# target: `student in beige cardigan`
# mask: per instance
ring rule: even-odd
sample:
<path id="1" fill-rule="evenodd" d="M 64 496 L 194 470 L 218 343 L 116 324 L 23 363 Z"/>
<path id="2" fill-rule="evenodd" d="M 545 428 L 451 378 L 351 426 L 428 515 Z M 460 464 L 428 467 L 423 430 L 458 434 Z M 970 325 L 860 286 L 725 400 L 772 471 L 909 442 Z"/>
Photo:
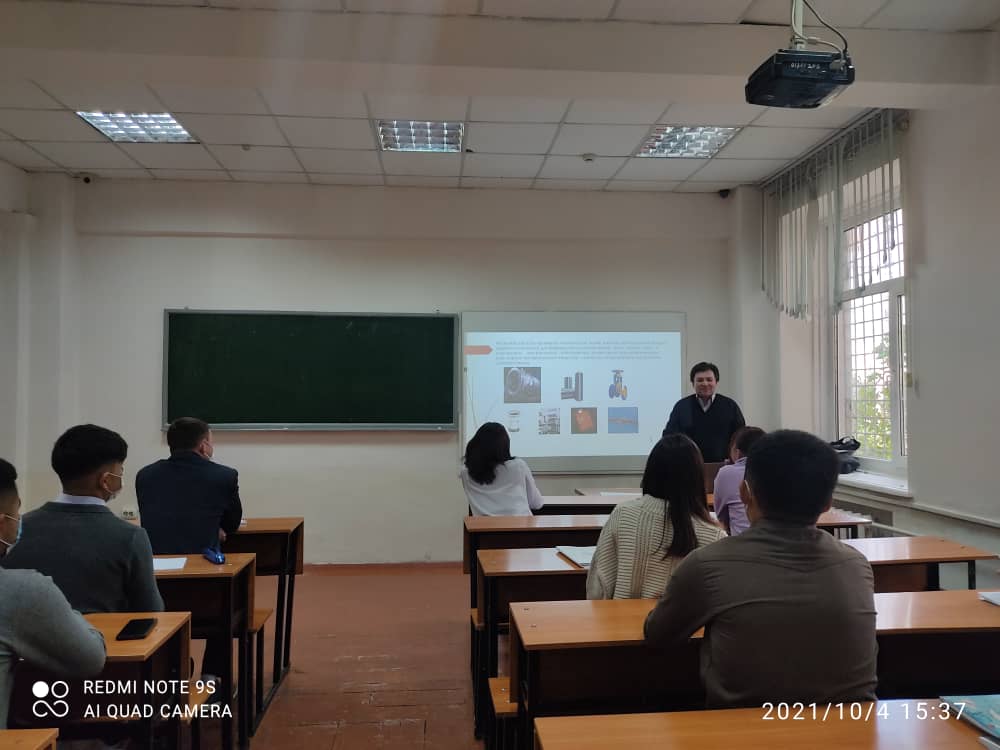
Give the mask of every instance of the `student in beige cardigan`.
<path id="1" fill-rule="evenodd" d="M 682 434 L 671 434 L 662 438 L 653 448 L 648 458 L 642 481 L 642 497 L 620 503 L 611 514 L 600 535 L 587 580 L 587 599 L 658 598 L 662 596 L 674 569 L 690 551 L 726 537 L 726 532 L 713 521 L 708 511 L 701 454 L 694 442 Z"/>

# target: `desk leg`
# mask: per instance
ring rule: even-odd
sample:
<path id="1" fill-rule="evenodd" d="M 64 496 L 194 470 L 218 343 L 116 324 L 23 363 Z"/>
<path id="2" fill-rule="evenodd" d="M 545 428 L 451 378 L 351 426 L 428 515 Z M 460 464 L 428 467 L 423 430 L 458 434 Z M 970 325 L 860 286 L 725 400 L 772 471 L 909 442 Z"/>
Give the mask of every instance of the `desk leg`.
<path id="1" fill-rule="evenodd" d="M 849 534 L 850 538 L 855 539 L 859 538 L 859 525 L 853 525 L 849 527 Z"/>
<path id="2" fill-rule="evenodd" d="M 970 560 L 968 563 L 968 588 L 972 590 L 976 589 L 976 561 Z"/>
<path id="3" fill-rule="evenodd" d="M 284 572 L 278 576 L 278 586 L 275 625 L 275 638 L 273 660 L 273 679 L 275 690 L 283 677 L 282 663 L 284 651 L 283 647 L 285 618 L 286 592 L 288 574 Z"/>
<path id="4" fill-rule="evenodd" d="M 928 590 L 933 591 L 940 590 L 940 569 L 939 564 L 932 564 L 928 564 L 928 569 L 927 582 Z"/>
<path id="5" fill-rule="evenodd" d="M 284 660 L 282 673 L 286 675 L 290 668 L 290 657 L 292 638 L 292 625 L 294 602 L 295 580 L 297 575 L 293 572 L 289 575 L 288 592 L 285 613 L 284 655 Z"/>

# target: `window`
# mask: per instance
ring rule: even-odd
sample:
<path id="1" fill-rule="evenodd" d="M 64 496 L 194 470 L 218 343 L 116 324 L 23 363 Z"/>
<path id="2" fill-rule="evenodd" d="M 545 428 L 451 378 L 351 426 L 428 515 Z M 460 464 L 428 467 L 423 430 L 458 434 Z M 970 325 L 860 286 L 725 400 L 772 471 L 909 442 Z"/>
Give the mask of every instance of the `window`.
<path id="1" fill-rule="evenodd" d="M 907 365 L 904 231 L 902 209 L 855 223 L 844 232 L 842 275 L 843 303 L 839 319 L 840 365 L 839 416 L 841 433 L 854 435 L 862 445 L 856 454 L 868 470 L 899 474 L 905 471 L 906 442 L 906 371 Z"/>

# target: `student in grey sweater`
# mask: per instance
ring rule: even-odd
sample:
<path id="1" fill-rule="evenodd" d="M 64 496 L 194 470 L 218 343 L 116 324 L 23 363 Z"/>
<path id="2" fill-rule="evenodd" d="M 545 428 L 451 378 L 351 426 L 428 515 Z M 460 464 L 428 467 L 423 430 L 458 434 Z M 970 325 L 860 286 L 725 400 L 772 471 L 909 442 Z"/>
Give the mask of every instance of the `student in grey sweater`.
<path id="1" fill-rule="evenodd" d="M 23 540 L 0 564 L 9 569 L 33 569 L 51 577 L 74 608 L 84 612 L 137 612 L 162 611 L 164 607 L 154 576 L 151 546 L 145 530 L 116 517 L 105 505 L 122 490 L 127 445 L 119 434 L 96 425 L 81 425 L 69 429 L 56 441 L 52 454 L 52 466 L 62 483 L 63 492 L 58 498 L 23 516 Z"/>
<path id="2" fill-rule="evenodd" d="M 0 729 L 6 728 L 15 666 L 20 659 L 65 678 L 91 678 L 103 669 L 106 656 L 105 644 L 102 635 L 74 611 L 52 580 L 34 571 L 24 570 L 5 570 L 0 567 Z M 21 535 L 20 499 L 16 487 L 16 470 L 7 462 L 0 458 L 0 561 L 16 546 Z"/>

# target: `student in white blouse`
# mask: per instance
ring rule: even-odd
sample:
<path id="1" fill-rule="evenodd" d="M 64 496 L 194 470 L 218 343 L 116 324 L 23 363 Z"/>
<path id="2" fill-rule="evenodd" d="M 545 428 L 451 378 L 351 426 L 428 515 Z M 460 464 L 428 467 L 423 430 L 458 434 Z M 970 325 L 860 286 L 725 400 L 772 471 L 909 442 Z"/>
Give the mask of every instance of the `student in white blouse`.
<path id="1" fill-rule="evenodd" d="M 676 566 L 693 550 L 726 537 L 726 532 L 713 521 L 708 511 L 701 454 L 695 443 L 684 434 L 674 433 L 663 437 L 653 448 L 648 458 L 642 480 L 642 497 L 620 503 L 612 512 L 600 535 L 587 579 L 587 599 L 661 598 Z"/>
<path id="2" fill-rule="evenodd" d="M 477 516 L 531 515 L 533 509 L 541 509 L 544 501 L 535 483 L 529 468 L 523 460 L 511 456 L 509 435 L 503 425 L 495 422 L 489 422 L 482 425 L 467 445 L 464 460 L 465 465 L 459 475 L 466 493 L 472 513 Z"/>

